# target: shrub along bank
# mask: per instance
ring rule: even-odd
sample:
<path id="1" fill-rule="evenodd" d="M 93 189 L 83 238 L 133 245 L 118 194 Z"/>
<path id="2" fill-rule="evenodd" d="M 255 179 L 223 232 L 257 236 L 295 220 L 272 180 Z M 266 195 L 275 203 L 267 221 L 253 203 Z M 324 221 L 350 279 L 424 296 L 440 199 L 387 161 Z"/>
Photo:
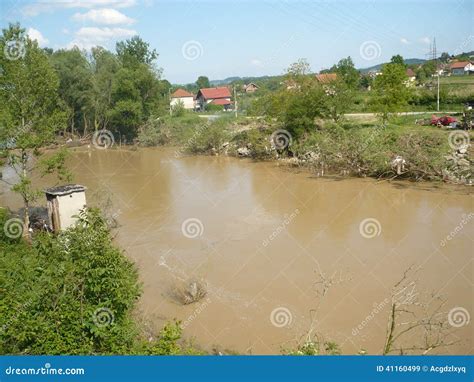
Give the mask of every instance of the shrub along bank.
<path id="1" fill-rule="evenodd" d="M 141 292 L 136 266 L 113 244 L 106 223 L 95 209 L 82 214 L 79 224 L 61 234 L 37 233 L 30 244 L 15 236 L 14 222 L 5 209 L 0 209 L 0 227 L 11 227 L 0 232 L 0 353 L 5 354 L 134 354 L 199 354 L 197 350 L 180 343 L 181 329 L 178 322 L 169 323 L 155 336 L 145 338 L 134 318 L 133 310 Z"/>
<path id="2" fill-rule="evenodd" d="M 470 183 L 472 171 L 469 149 L 470 132 L 462 131 L 447 131 L 433 126 L 418 126 L 410 119 L 392 118 L 391 122 L 384 125 L 364 124 L 344 121 L 336 123 L 317 119 L 313 129 L 294 137 L 285 129 L 285 125 L 274 121 L 258 119 L 235 118 L 228 116 L 211 121 L 207 121 L 192 114 L 179 118 L 166 118 L 150 122 L 141 130 L 138 143 L 145 146 L 164 145 L 179 146 L 182 153 L 215 155 L 221 154 L 251 158 L 257 160 L 265 160 L 278 159 L 292 166 L 306 167 L 320 174 L 337 174 L 383 178 L 390 178 L 394 177 L 417 180 L 441 180 L 458 183 Z"/>

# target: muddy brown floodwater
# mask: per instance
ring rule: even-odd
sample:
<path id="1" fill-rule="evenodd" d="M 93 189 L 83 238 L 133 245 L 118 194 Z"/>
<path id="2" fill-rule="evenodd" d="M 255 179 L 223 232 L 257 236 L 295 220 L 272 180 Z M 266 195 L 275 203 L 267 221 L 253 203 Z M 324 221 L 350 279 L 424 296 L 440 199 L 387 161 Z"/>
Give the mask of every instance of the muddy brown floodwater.
<path id="1" fill-rule="evenodd" d="M 77 183 L 88 186 L 87 198 L 90 204 L 103 204 L 108 197 L 112 202 L 109 212 L 121 225 L 116 231 L 116 241 L 137 264 L 145 290 L 139 304 L 141 312 L 158 328 L 173 318 L 182 320 L 185 336 L 204 348 L 230 349 L 241 353 L 276 354 L 283 347 L 291 347 L 311 326 L 326 339 L 337 342 L 347 355 L 364 349 L 369 353 L 380 353 L 385 339 L 391 288 L 411 263 L 420 267 L 414 292 L 420 300 L 433 304 L 429 296 L 431 292 L 443 295 L 447 301 L 441 312 L 464 321 L 449 335 L 451 340 L 462 340 L 459 344 L 433 352 L 447 354 L 473 354 L 473 208 L 472 189 L 425 183 L 379 182 L 372 179 L 348 179 L 318 178 L 307 172 L 297 173 L 280 168 L 274 163 L 260 163 L 223 157 L 176 157 L 173 149 L 154 148 L 134 150 L 75 151 L 70 162 Z M 172 290 L 191 279 L 201 279 L 207 284 L 208 294 L 201 302 L 183 306 L 174 299 Z M 1 197 L 2 205 L 19 206 L 19 199 L 5 189 Z M 321 298 L 320 274 L 325 274 L 328 292 Z M 418 334 L 404 340 L 406 346 L 419 340 Z"/>

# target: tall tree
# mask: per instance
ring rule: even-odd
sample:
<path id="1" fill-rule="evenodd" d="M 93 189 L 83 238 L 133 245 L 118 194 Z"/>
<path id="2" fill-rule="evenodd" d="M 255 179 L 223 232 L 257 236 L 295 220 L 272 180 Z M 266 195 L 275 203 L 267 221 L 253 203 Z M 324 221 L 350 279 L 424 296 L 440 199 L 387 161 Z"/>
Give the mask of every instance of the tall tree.
<path id="1" fill-rule="evenodd" d="M 397 64 L 406 67 L 405 61 L 401 55 L 397 54 L 397 55 L 392 56 L 390 63 L 395 64 Z"/>
<path id="2" fill-rule="evenodd" d="M 114 54 L 101 47 L 92 48 L 92 64 L 93 76 L 92 80 L 93 84 L 92 91 L 93 89 L 94 117 L 94 129 L 96 130 L 108 128 L 109 120 L 109 111 L 112 106 L 112 87 L 114 78 L 120 67 L 120 62 Z"/>
<path id="3" fill-rule="evenodd" d="M 374 81 L 374 96 L 371 103 L 380 114 L 384 122 L 386 122 L 390 114 L 395 112 L 402 111 L 402 108 L 407 105 L 411 95 L 411 91 L 407 85 L 408 78 L 406 72 L 405 66 L 397 63 L 390 63 L 383 66 L 381 75 L 377 76 Z"/>
<path id="4" fill-rule="evenodd" d="M 89 63 L 85 54 L 76 47 L 70 50 L 60 50 L 55 52 L 51 55 L 50 59 L 58 75 L 60 81 L 59 90 L 59 94 L 61 98 L 66 104 L 70 112 L 69 121 L 72 134 L 81 130 L 83 134 L 87 134 L 89 124 L 93 117 L 94 109 L 92 71 Z"/>
<path id="5" fill-rule="evenodd" d="M 135 36 L 130 39 L 125 41 L 118 42 L 116 45 L 116 51 L 118 56 L 122 63 L 126 66 L 131 66 L 135 65 L 140 64 L 152 65 L 154 61 L 158 58 L 158 54 L 155 49 L 151 49 L 148 43 L 144 41 L 138 36 Z"/>
<path id="6" fill-rule="evenodd" d="M 17 178 L 11 188 L 22 197 L 24 208 L 24 224 L 23 235 L 28 237 L 29 219 L 29 209 L 32 203 L 40 194 L 38 190 L 33 187 L 31 175 L 35 169 L 44 169 L 46 173 L 63 168 L 65 155 L 61 152 L 44 162 L 42 148 L 54 139 L 54 134 L 65 126 L 65 113 L 57 106 L 60 102 L 58 96 L 59 80 L 47 57 L 46 53 L 38 46 L 37 42 L 29 39 L 24 30 L 19 24 L 11 24 L 8 29 L 4 29 L 0 38 L 0 64 L 3 69 L 3 73 L 0 77 L 0 123 L 2 127 L 0 141 L 5 141 L 11 143 L 5 146 L 8 163 L 16 173 Z"/>
<path id="7" fill-rule="evenodd" d="M 210 82 L 208 77 L 204 76 L 199 76 L 196 82 L 196 84 L 199 90 L 200 89 L 205 88 L 209 88 L 210 86 Z"/>
<path id="8" fill-rule="evenodd" d="M 353 62 L 350 56 L 349 57 L 341 59 L 338 63 L 335 70 L 338 75 L 346 84 L 350 89 L 356 89 L 359 84 L 360 76 L 359 72 L 355 67 Z"/>

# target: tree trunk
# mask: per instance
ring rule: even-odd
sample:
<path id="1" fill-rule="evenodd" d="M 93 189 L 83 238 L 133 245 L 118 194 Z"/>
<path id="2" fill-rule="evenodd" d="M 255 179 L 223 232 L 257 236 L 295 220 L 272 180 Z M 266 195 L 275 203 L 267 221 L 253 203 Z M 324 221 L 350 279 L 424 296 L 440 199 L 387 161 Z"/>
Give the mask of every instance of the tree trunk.
<path id="1" fill-rule="evenodd" d="M 85 113 L 83 115 L 84 127 L 83 136 L 84 138 L 87 134 L 88 127 L 87 123 L 87 119 Z"/>
<path id="2" fill-rule="evenodd" d="M 22 236 L 28 241 L 30 241 L 29 228 L 30 223 L 29 214 L 29 200 L 26 192 L 23 193 L 24 211 L 24 222 Z M 21 158 L 22 168 L 22 175 L 25 179 L 27 176 L 27 164 L 28 156 L 25 150 L 23 148 L 22 150 Z"/>

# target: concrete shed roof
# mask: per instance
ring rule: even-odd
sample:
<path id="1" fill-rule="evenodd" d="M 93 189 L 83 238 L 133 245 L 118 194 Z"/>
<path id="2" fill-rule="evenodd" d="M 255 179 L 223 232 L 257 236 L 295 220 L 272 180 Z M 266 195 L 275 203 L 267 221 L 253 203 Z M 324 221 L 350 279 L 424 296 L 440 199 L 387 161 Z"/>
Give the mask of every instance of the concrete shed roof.
<path id="1" fill-rule="evenodd" d="M 87 188 L 84 186 L 76 184 L 70 184 L 66 185 L 58 186 L 50 188 L 44 190 L 45 193 L 49 195 L 60 196 L 66 195 L 77 192 L 84 192 Z"/>

